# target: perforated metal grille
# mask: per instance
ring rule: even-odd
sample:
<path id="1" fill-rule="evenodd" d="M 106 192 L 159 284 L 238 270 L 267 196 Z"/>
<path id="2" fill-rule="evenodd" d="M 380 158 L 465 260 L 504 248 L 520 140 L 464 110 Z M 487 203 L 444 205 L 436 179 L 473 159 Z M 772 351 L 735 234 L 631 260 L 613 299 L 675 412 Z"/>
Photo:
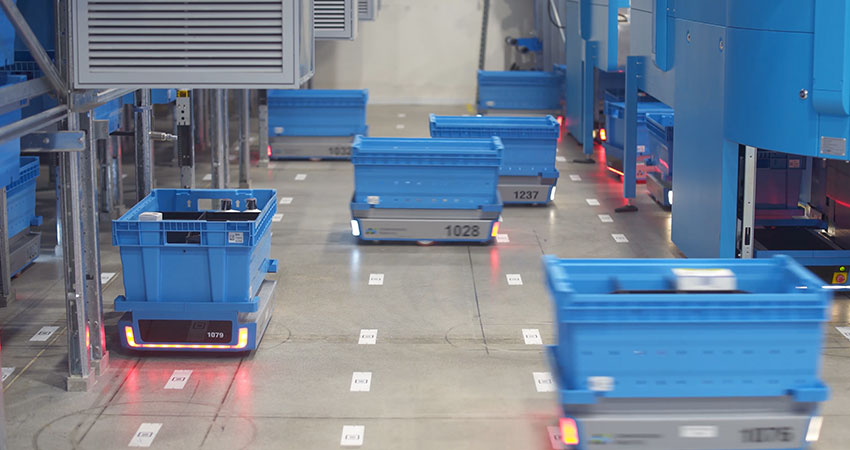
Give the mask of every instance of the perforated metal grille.
<path id="1" fill-rule="evenodd" d="M 329 30 L 344 31 L 346 27 L 346 0 L 314 0 L 314 25 L 316 30 Z"/>
<path id="2" fill-rule="evenodd" d="M 360 20 L 373 20 L 375 11 L 375 4 L 377 0 L 358 0 L 358 14 Z"/>
<path id="3" fill-rule="evenodd" d="M 310 0 L 78 0 L 75 20 L 77 57 L 83 79 L 115 80 L 124 81 L 142 77 L 170 77 L 176 82 L 194 84 L 193 80 L 208 83 L 229 84 L 244 81 L 248 84 L 257 79 L 270 79 L 272 74 L 287 75 L 276 79 L 285 81 L 293 77 L 294 68 L 299 68 L 298 53 L 294 46 L 298 45 L 299 4 L 309 8 Z"/>

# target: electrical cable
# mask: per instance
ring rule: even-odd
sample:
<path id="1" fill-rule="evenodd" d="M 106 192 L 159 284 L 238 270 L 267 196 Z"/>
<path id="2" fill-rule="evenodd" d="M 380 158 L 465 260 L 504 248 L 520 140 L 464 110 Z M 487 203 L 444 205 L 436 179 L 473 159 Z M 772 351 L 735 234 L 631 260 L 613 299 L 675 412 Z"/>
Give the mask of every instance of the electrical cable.
<path id="1" fill-rule="evenodd" d="M 553 26 L 559 29 L 565 29 L 565 26 L 561 25 L 560 27 L 558 24 L 555 20 L 553 16 L 552 4 L 551 0 L 547 2 L 548 17 Z"/>

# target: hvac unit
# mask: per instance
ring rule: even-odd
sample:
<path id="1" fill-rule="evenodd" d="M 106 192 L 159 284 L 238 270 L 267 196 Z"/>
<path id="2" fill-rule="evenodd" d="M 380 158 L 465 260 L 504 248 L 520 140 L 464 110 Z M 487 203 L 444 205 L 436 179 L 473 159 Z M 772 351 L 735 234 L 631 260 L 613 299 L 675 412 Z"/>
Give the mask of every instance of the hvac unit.
<path id="1" fill-rule="evenodd" d="M 189 88 L 297 88 L 312 76 L 314 67 L 312 0 L 147 0 L 75 0 L 72 4 L 74 88 L 106 88 L 115 87 L 150 88 L 179 86 Z"/>
<path id="2" fill-rule="evenodd" d="M 360 20 L 365 20 L 370 21 L 375 20 L 377 13 L 381 6 L 380 4 L 380 0 L 358 0 L 358 14 Z"/>
<path id="3" fill-rule="evenodd" d="M 355 9 L 358 0 L 313 0 L 315 38 L 324 40 L 327 39 L 346 39 L 351 40 L 355 39 L 357 31 L 358 14 Z"/>

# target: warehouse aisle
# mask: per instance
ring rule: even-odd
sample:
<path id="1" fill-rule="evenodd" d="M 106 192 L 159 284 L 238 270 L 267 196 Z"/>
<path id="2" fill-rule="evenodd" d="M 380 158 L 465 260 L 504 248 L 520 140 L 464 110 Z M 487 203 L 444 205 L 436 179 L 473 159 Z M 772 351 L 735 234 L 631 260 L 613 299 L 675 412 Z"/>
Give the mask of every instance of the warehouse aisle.
<path id="1" fill-rule="evenodd" d="M 119 258 L 107 227 L 101 235 L 103 272 L 117 274 L 106 282 L 104 292 L 111 365 L 89 393 L 65 393 L 66 339 L 60 258 L 46 254 L 14 282 L 19 301 L 0 312 L 9 447 L 13 449 L 120 449 L 132 444 L 158 449 L 328 449 L 362 442 L 363 449 L 552 449 L 551 434 L 559 413 L 543 345 L 553 344 L 552 312 L 541 269 L 541 254 L 580 258 L 680 257 L 669 240 L 670 214 L 654 204 L 639 185 L 638 213 L 617 215 L 621 187 L 602 166 L 571 163 L 581 150 L 568 136 L 560 144 L 558 168 L 561 173 L 555 203 L 548 207 L 506 207 L 499 242 L 491 245 L 359 245 L 350 233 L 348 204 L 353 186 L 351 165 L 346 162 L 273 162 L 269 168 L 251 170 L 255 188 L 277 188 L 281 220 L 273 224 L 272 255 L 280 260 L 274 317 L 260 349 L 251 355 L 135 354 L 118 346 L 112 299 L 123 292 Z M 842 450 L 850 439 L 850 341 L 834 328 L 850 324 L 850 302 L 838 299 L 827 335 L 823 374 L 833 393 L 824 410 L 826 421 L 818 450 Z M 372 136 L 428 136 L 427 113 L 465 114 L 458 108 L 372 106 L 368 114 Z M 156 167 L 159 185 L 172 186 L 176 169 Z M 50 202 L 52 192 L 40 191 L 40 202 Z M 58 327 L 42 332 L 43 342 L 30 339 L 45 327 Z M 199 163 L 198 180 L 208 169 L 207 163 Z"/>

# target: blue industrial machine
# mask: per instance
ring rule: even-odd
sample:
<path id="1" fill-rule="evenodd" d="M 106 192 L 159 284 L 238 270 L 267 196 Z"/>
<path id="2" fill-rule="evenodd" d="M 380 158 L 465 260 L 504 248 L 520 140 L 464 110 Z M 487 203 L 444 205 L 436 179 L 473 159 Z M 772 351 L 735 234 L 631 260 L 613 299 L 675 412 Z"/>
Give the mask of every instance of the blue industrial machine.
<path id="1" fill-rule="evenodd" d="M 351 148 L 355 135 L 369 135 L 366 119 L 366 110 L 368 99 L 368 90 L 310 90 L 272 90 L 268 91 L 270 158 L 275 159 L 349 159 L 351 155 Z"/>
<path id="2" fill-rule="evenodd" d="M 140 350 L 241 352 L 256 349 L 269 323 L 273 308 L 272 295 L 277 282 L 265 279 L 265 274 L 277 272 L 277 261 L 270 258 L 272 218 L 277 207 L 275 190 L 191 190 L 157 189 L 113 223 L 113 245 L 120 247 L 125 295 L 115 298 L 115 310 L 125 313 L 119 321 L 119 333 L 123 347 Z"/>
<path id="3" fill-rule="evenodd" d="M 850 131 L 850 66 L 846 65 L 850 28 L 845 12 L 850 6 L 846 0 L 817 1 L 677 2 L 652 1 L 654 37 L 645 41 L 653 50 L 652 64 L 644 60 L 644 68 L 672 69 L 675 93 L 675 177 L 672 182 L 676 200 L 672 209 L 672 239 L 685 255 L 692 257 L 760 257 L 782 253 L 792 255 L 835 287 L 847 287 L 848 243 L 844 237 L 850 225 L 850 212 L 843 163 L 850 159 L 845 145 Z M 762 200 L 781 192 L 783 200 L 781 209 Z"/>
<path id="4" fill-rule="evenodd" d="M 351 222 L 352 234 L 364 241 L 414 241 L 422 243 L 441 242 L 490 242 L 498 233 L 502 203 L 498 190 L 499 172 L 503 156 L 503 146 L 500 138 L 471 139 L 369 138 L 359 136 L 355 139 L 352 155 L 354 167 L 355 190 L 351 204 L 352 218 Z"/>
<path id="5" fill-rule="evenodd" d="M 646 131 L 644 118 L 647 99 L 659 102 L 658 107 L 671 107 L 675 99 L 673 72 L 665 47 L 661 52 L 654 36 L 659 32 L 663 37 L 668 27 L 667 22 L 659 23 L 655 17 L 656 0 L 618 1 L 567 0 L 567 26 L 575 29 L 568 32 L 566 43 L 567 61 L 567 98 L 565 120 L 567 128 L 582 145 L 588 162 L 594 151 L 594 138 L 605 145 L 607 161 L 611 170 L 623 177 L 623 196 L 630 201 L 636 194 L 635 183 L 640 179 L 645 179 L 646 165 L 638 166 L 648 157 Z M 613 120 L 617 126 L 615 142 L 611 143 L 611 124 Z M 617 211 L 631 211 L 637 208 L 630 204 Z M 614 113 L 614 117 L 607 117 L 608 113 Z"/>
<path id="6" fill-rule="evenodd" d="M 599 450 L 610 448 L 678 450 L 804 449 L 819 436 L 822 419 L 818 415 L 819 404 L 828 398 L 828 390 L 819 377 L 825 327 L 832 297 L 818 279 L 788 256 L 749 261 L 685 259 L 671 260 L 563 260 L 546 255 L 544 263 L 548 286 L 556 311 L 557 344 L 549 349 L 554 381 L 558 384 L 563 413 L 560 423 L 562 442 L 575 450 Z"/>
<path id="7" fill-rule="evenodd" d="M 560 135 L 560 125 L 554 117 L 481 117 L 437 116 L 430 114 L 430 135 L 435 138 L 489 138 L 495 136 L 500 138 L 504 147 L 504 155 L 499 173 L 499 192 L 504 204 L 547 204 L 554 199 L 559 172 L 555 167 L 558 140 Z"/>
<path id="8" fill-rule="evenodd" d="M 604 140 L 605 92 L 621 94 L 624 84 L 623 69 L 629 43 L 628 0 L 612 0 L 610 9 L 607 2 L 593 2 L 582 0 L 567 0 L 564 25 L 566 56 L 566 90 L 565 119 L 566 127 L 576 140 L 584 145 L 584 152 L 589 158 L 593 153 L 593 143 L 595 139 Z"/>

